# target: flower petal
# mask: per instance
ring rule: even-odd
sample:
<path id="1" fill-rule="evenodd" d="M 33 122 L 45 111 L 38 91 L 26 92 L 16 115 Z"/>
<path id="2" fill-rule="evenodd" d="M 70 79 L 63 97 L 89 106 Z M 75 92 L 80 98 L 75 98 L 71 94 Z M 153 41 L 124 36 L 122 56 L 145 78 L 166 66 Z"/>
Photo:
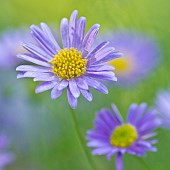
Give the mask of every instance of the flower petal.
<path id="1" fill-rule="evenodd" d="M 19 54 L 21 55 L 17 55 L 17 57 L 29 62 L 31 62 L 35 64 L 47 67 L 51 67 L 51 64 L 47 63 L 48 62 L 42 61 L 40 60 L 35 58 L 35 55 L 34 57 L 29 54 Z"/>
<path id="2" fill-rule="evenodd" d="M 87 84 L 91 87 L 101 92 L 101 93 L 108 94 L 108 89 L 105 87 L 107 86 L 105 86 L 101 83 L 95 80 L 88 77 L 85 77 Z"/>
<path id="3" fill-rule="evenodd" d="M 107 41 L 105 41 L 101 43 L 86 57 L 89 59 L 93 57 L 95 57 L 93 56 L 105 47 L 105 46 L 109 44 L 109 42 Z"/>
<path id="4" fill-rule="evenodd" d="M 78 87 L 77 86 L 76 81 L 74 79 L 70 79 L 69 82 L 69 87 L 70 91 L 75 98 L 78 98 L 80 96 L 80 92 Z"/>
<path id="5" fill-rule="evenodd" d="M 68 86 L 68 81 L 67 80 L 64 80 L 60 81 L 60 82 L 58 86 L 58 90 L 62 90 Z"/>
<path id="6" fill-rule="evenodd" d="M 116 78 L 114 73 L 111 71 L 103 71 L 99 72 L 91 71 L 86 71 L 86 76 L 87 76 L 99 79 L 108 80 L 113 81 L 117 81 L 117 78 Z"/>
<path id="7" fill-rule="evenodd" d="M 74 47 L 78 49 L 79 51 L 83 50 L 80 48 L 82 48 L 82 44 L 84 37 L 86 22 L 86 18 L 84 17 L 79 17 L 81 18 L 77 21 L 76 36 Z"/>
<path id="8" fill-rule="evenodd" d="M 89 90 L 80 89 L 80 91 L 85 98 L 89 101 L 92 101 L 93 97 Z"/>
<path id="9" fill-rule="evenodd" d="M 68 101 L 69 103 L 73 110 L 74 109 L 77 107 L 77 98 L 74 97 L 70 91 L 69 87 L 68 89 L 67 87 L 67 91 Z"/>
<path id="10" fill-rule="evenodd" d="M 48 37 L 44 36 L 44 34 L 40 28 L 35 25 L 33 25 L 29 28 L 31 28 L 32 32 L 31 32 L 34 37 L 34 38 L 41 46 L 47 53 L 51 55 L 55 55 L 56 54 L 56 50 L 57 50 L 54 45 L 54 44 L 49 41 Z"/>
<path id="11" fill-rule="evenodd" d="M 100 65 L 102 66 L 98 65 L 93 65 L 89 67 L 88 66 L 86 70 L 92 72 L 92 71 L 96 72 L 103 71 L 111 71 L 115 69 L 113 66 L 105 64 L 106 65 Z"/>
<path id="12" fill-rule="evenodd" d="M 105 147 L 101 148 L 103 147 L 95 149 L 92 151 L 93 156 L 94 155 L 101 155 L 108 154 L 111 150 L 111 148 L 109 147 Z"/>
<path id="13" fill-rule="evenodd" d="M 40 72 L 44 73 L 47 72 L 51 72 L 51 68 L 47 67 L 38 66 L 30 65 L 20 65 L 22 66 L 18 66 L 16 69 L 16 71 L 27 71 L 36 72 Z"/>
<path id="14" fill-rule="evenodd" d="M 40 58 L 46 61 L 48 61 L 54 57 L 52 56 L 51 56 L 43 51 L 42 49 L 32 44 L 28 43 L 23 43 L 22 46 L 30 52 L 34 54 Z"/>
<path id="15" fill-rule="evenodd" d="M 82 89 L 87 90 L 88 90 L 88 85 L 83 77 L 82 78 L 80 77 L 76 79 L 77 86 Z"/>
<path id="16" fill-rule="evenodd" d="M 78 11 L 76 10 L 74 11 L 73 11 L 70 17 L 69 28 L 69 35 L 70 43 L 70 47 L 74 47 L 75 41 L 76 26 L 76 21 L 78 13 Z"/>
<path id="17" fill-rule="evenodd" d="M 44 82 L 40 84 L 36 87 L 35 92 L 36 93 L 40 93 L 48 90 L 53 88 L 56 84 L 57 83 L 51 82 Z"/>
<path id="18" fill-rule="evenodd" d="M 120 113 L 115 104 L 113 104 L 111 105 L 112 109 L 113 113 L 114 113 L 115 117 L 120 124 L 124 124 L 122 123 L 124 122 L 122 117 Z"/>
<path id="19" fill-rule="evenodd" d="M 47 24 L 43 23 L 41 23 L 41 26 L 43 31 L 46 36 L 47 37 L 48 37 L 51 42 L 52 42 L 56 49 L 56 50 L 60 50 L 61 49 L 54 37 L 50 29 Z"/>
<path id="20" fill-rule="evenodd" d="M 70 47 L 69 34 L 69 27 L 67 18 L 63 18 L 61 21 L 60 27 L 60 31 L 63 47 L 64 48 L 69 48 Z"/>
<path id="21" fill-rule="evenodd" d="M 26 77 L 33 77 L 31 78 L 38 77 L 45 77 L 46 78 L 54 76 L 54 74 L 52 73 L 48 73 L 34 72 L 27 72 L 23 75 Z"/>
<path id="22" fill-rule="evenodd" d="M 86 35 L 83 42 L 83 55 L 82 53 L 83 57 L 87 56 L 93 44 L 99 30 L 100 25 L 98 24 L 96 24 L 92 26 Z"/>
<path id="23" fill-rule="evenodd" d="M 57 85 L 52 89 L 51 93 L 51 97 L 52 99 L 56 99 L 62 94 L 63 90 L 58 90 L 58 85 Z"/>

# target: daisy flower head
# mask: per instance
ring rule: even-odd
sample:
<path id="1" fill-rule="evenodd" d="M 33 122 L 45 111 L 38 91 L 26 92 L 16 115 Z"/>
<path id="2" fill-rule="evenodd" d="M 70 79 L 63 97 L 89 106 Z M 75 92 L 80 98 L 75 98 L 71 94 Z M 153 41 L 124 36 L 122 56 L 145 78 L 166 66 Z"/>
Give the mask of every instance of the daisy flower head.
<path id="1" fill-rule="evenodd" d="M 170 129 L 170 89 L 168 90 L 163 90 L 159 91 L 155 100 L 155 102 L 156 108 L 158 112 L 158 116 L 162 122 L 162 127 L 168 129 Z"/>
<path id="2" fill-rule="evenodd" d="M 100 37 L 103 39 L 108 39 L 108 40 L 112 46 L 113 46 L 118 50 L 122 51 L 124 55 L 120 58 L 114 59 L 116 60 L 109 61 L 109 64 L 113 65 L 115 68 L 115 72 L 117 76 L 118 80 L 118 85 L 126 86 L 131 85 L 136 83 L 140 80 L 148 75 L 155 67 L 159 60 L 160 52 L 160 51 L 156 42 L 153 38 L 146 34 L 128 30 L 116 31 L 112 33 L 104 34 Z"/>
<path id="3" fill-rule="evenodd" d="M 14 154 L 8 151 L 7 150 L 9 143 L 9 142 L 5 134 L 1 133 L 0 136 L 0 169 L 3 170 L 7 165 L 11 164 L 14 160 Z"/>
<path id="4" fill-rule="evenodd" d="M 34 81 L 44 81 L 39 85 L 37 86 L 35 92 L 38 93 L 51 89 L 51 98 L 54 99 L 58 98 L 66 87 L 67 90 L 68 102 L 73 109 L 75 109 L 77 105 L 77 100 L 81 93 L 88 101 L 92 101 L 92 95 L 90 92 L 89 88 L 93 88 L 103 93 L 107 94 L 108 92 L 107 88 L 100 82 L 98 81 L 99 79 L 106 80 L 115 81 L 117 80 L 113 71 L 114 67 L 107 64 L 107 62 L 123 55 L 112 47 L 107 47 L 108 42 L 104 42 L 100 43 L 97 47 L 92 50 L 92 46 L 97 35 L 99 28 L 99 24 L 93 25 L 87 33 L 88 34 L 84 35 L 85 29 L 86 21 L 85 17 L 81 17 L 77 20 L 78 11 L 76 10 L 71 14 L 69 22 L 67 18 L 62 18 L 60 26 L 60 31 L 62 43 L 62 47 L 58 44 L 49 28 L 45 23 L 41 23 L 41 28 L 34 25 L 31 26 L 31 33 L 33 37 L 37 42 L 38 45 L 27 43 L 23 43 L 23 47 L 29 51 L 30 53 L 21 54 L 17 56 L 22 59 L 37 65 L 21 65 L 15 70 L 20 71 L 18 78 L 30 77 L 34 79 Z"/>
<path id="5" fill-rule="evenodd" d="M 96 118 L 94 122 L 94 129 L 88 131 L 87 134 L 88 146 L 93 148 L 92 154 L 97 155 L 106 155 L 108 160 L 112 157 L 110 156 L 117 154 L 116 163 L 116 170 L 123 170 L 123 164 L 122 155 L 126 153 L 138 156 L 146 156 L 146 151 L 150 151 L 155 152 L 157 149 L 153 145 L 158 141 L 154 139 L 148 139 L 157 134 L 153 131 L 160 125 L 160 121 L 156 118 L 156 114 L 154 110 L 147 109 L 147 104 L 143 103 L 139 105 L 135 104 L 132 104 L 129 109 L 126 122 L 124 122 L 122 117 L 115 105 L 112 105 L 112 112 L 107 109 L 103 109 L 99 112 L 97 114 Z"/>
<path id="6" fill-rule="evenodd" d="M 21 42 L 24 41 L 29 40 L 30 38 L 27 31 L 23 28 L 18 28 L 20 29 L 11 29 L 6 31 L 2 33 L 1 32 L 0 39 L 0 68 L 1 70 L 13 68 L 19 63 L 19 58 L 18 60 L 16 56 L 19 52 L 20 53 L 25 51 L 23 47 L 21 46 Z"/>

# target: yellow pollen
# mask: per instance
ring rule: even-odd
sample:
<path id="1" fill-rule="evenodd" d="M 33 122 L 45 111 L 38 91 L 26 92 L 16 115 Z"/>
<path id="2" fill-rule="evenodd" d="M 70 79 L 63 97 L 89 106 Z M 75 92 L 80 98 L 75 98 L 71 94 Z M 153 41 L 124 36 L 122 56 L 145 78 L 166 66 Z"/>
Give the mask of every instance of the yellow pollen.
<path id="1" fill-rule="evenodd" d="M 132 125 L 128 124 L 126 124 L 116 127 L 112 134 L 110 138 L 110 143 L 114 146 L 122 148 L 126 148 L 128 147 L 135 142 L 138 136 L 136 129 Z"/>
<path id="2" fill-rule="evenodd" d="M 113 65 L 115 68 L 115 72 L 120 73 L 126 73 L 128 71 L 132 71 L 130 70 L 134 67 L 132 67 L 132 62 L 130 58 L 128 57 L 119 57 L 121 58 L 117 58 L 109 62 L 109 64 Z"/>
<path id="3" fill-rule="evenodd" d="M 53 64 L 52 65 L 52 72 L 58 76 L 60 78 L 69 80 L 69 79 L 82 76 L 85 73 L 86 69 L 87 60 L 86 58 L 82 58 L 82 53 L 78 51 L 78 50 L 74 48 L 70 48 L 70 49 L 65 48 L 61 50 L 60 50 L 49 63 Z"/>

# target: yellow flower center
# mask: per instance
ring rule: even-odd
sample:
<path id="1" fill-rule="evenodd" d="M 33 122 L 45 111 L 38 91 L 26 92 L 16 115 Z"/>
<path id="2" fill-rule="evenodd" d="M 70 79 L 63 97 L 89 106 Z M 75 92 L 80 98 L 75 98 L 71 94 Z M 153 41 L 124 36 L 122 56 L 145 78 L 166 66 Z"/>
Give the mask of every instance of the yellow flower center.
<path id="1" fill-rule="evenodd" d="M 136 129 L 132 125 L 128 124 L 125 124 L 117 127 L 116 128 L 113 132 L 110 138 L 110 143 L 114 146 L 122 148 L 126 148 L 128 147 L 135 142 L 138 136 Z"/>
<path id="2" fill-rule="evenodd" d="M 85 59 L 82 58 L 82 53 L 77 50 L 77 49 L 74 48 L 66 49 L 67 48 L 60 50 L 57 55 L 53 56 L 55 57 L 49 62 L 52 64 L 52 72 L 58 76 L 59 78 L 66 79 L 68 80 L 72 78 L 79 77 L 85 73 L 86 69 L 86 67 L 87 59 L 83 58 Z"/>
<path id="3" fill-rule="evenodd" d="M 113 65 L 115 68 L 115 72 L 120 73 L 126 73 L 126 72 L 131 70 L 132 68 L 132 62 L 129 57 L 119 57 L 121 58 L 117 58 L 109 62 L 109 64 Z"/>

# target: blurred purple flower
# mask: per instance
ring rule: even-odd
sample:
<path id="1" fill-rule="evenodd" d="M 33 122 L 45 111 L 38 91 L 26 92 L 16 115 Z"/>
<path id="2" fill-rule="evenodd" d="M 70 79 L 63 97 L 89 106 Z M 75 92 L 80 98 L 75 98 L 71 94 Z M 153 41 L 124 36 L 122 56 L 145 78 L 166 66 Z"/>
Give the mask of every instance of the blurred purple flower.
<path id="1" fill-rule="evenodd" d="M 103 34 L 101 37 L 103 39 L 107 39 L 110 43 L 113 46 L 117 48 L 115 49 L 122 51 L 124 55 L 121 57 L 109 62 L 109 64 L 113 65 L 115 68 L 115 72 L 117 76 L 118 80 L 118 85 L 122 85 L 123 86 L 127 85 L 131 85 L 137 82 L 141 79 L 148 75 L 153 69 L 158 62 L 160 55 L 160 51 L 155 41 L 151 37 L 146 35 L 147 34 L 140 33 L 133 31 L 118 31 L 114 33 Z"/>
<path id="2" fill-rule="evenodd" d="M 142 103 L 141 105 L 133 104 L 130 106 L 126 122 L 124 122 L 120 114 L 115 105 L 112 105 L 112 113 L 107 109 L 103 109 L 98 113 L 96 118 L 94 124 L 95 129 L 88 131 L 87 136 L 88 142 L 88 146 L 93 148 L 92 154 L 97 155 L 107 155 L 107 159 L 110 159 L 112 155 L 117 154 L 116 163 L 116 170 L 123 170 L 123 162 L 122 155 L 127 153 L 138 156 L 146 156 L 146 151 L 150 151 L 154 152 L 158 150 L 151 145 L 156 144 L 157 140 L 148 138 L 155 136 L 157 134 L 153 131 L 160 126 L 160 121 L 156 117 L 156 112 L 153 110 L 148 110 L 146 104 Z"/>
<path id="3" fill-rule="evenodd" d="M 8 148 L 9 142 L 6 136 L 4 136 L 6 135 L 2 133 L 1 135 L 0 133 L 0 169 L 3 170 L 5 167 L 13 162 L 15 157 L 14 154 L 8 151 L 7 152 Z"/>
<path id="4" fill-rule="evenodd" d="M 162 90 L 158 92 L 155 102 L 157 111 L 158 111 L 158 116 L 162 122 L 162 127 L 165 128 L 170 129 L 170 89 L 168 90 Z"/>
<path id="5" fill-rule="evenodd" d="M 22 29 L 11 29 L 6 31 L 0 35 L 0 69 L 7 69 L 14 68 L 19 62 L 19 61 L 16 56 L 17 54 L 25 51 L 23 47 L 21 47 L 21 42 L 27 40 L 29 40 L 29 37 L 26 30 Z"/>
<path id="6" fill-rule="evenodd" d="M 17 77 L 20 78 L 28 77 L 30 78 L 34 78 L 34 81 L 42 81 L 44 82 L 37 86 L 35 92 L 38 93 L 51 89 L 51 98 L 54 99 L 58 98 L 66 87 L 67 90 L 68 102 L 73 109 L 75 109 L 77 105 L 77 100 L 81 93 L 88 101 L 92 101 L 92 95 L 90 92 L 89 87 L 97 90 L 104 94 L 108 94 L 108 89 L 101 83 L 97 79 L 113 81 L 117 80 L 112 70 L 115 68 L 105 63 L 123 55 L 119 52 L 115 52 L 113 47 L 106 47 L 108 41 L 100 43 L 92 52 L 91 49 L 97 35 L 99 28 L 99 24 L 93 25 L 85 36 L 84 36 L 86 21 L 86 17 L 81 17 L 77 20 L 78 11 L 74 10 L 72 14 L 69 21 L 65 18 L 62 19 L 60 27 L 60 31 L 63 47 L 64 48 L 60 48 L 51 31 L 45 23 L 41 23 L 41 28 L 34 25 L 31 26 L 31 32 L 34 38 L 40 46 L 38 46 L 28 43 L 23 43 L 23 47 L 31 53 L 17 55 L 19 56 L 17 57 L 40 66 L 30 65 L 24 65 L 17 67 L 16 71 L 21 71 Z"/>

